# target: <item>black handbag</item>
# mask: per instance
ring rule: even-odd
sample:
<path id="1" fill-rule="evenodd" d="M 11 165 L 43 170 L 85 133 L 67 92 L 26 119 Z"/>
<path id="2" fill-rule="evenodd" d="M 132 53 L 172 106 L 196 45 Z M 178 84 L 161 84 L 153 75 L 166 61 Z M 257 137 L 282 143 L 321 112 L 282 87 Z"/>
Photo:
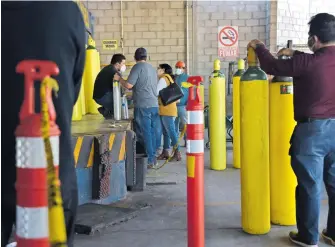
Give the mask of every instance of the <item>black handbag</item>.
<path id="1" fill-rule="evenodd" d="M 169 77 L 167 75 L 165 78 L 169 79 L 170 85 L 163 89 L 159 92 L 159 95 L 161 99 L 162 104 L 165 106 L 175 102 L 182 98 L 184 95 L 183 91 L 182 90 L 178 84 L 171 81 Z"/>

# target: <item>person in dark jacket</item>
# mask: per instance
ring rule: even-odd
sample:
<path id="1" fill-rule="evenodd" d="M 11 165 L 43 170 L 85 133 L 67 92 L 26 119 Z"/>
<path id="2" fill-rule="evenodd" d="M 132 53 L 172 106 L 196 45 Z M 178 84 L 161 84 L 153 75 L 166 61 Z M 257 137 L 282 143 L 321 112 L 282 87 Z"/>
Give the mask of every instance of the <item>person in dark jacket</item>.
<path id="1" fill-rule="evenodd" d="M 325 13 L 321 13 L 312 17 L 309 23 L 310 27 L 308 35 L 308 45 L 313 54 L 304 53 L 286 48 L 279 51 L 278 56 L 284 55 L 293 57 L 287 60 L 281 60 L 275 59 L 260 41 L 256 40 L 251 41 L 248 46 L 255 49 L 262 69 L 267 73 L 277 76 L 288 76 L 293 77 L 294 95 L 294 116 L 297 123 L 292 135 L 289 153 L 291 157 L 291 165 L 299 183 L 296 188 L 296 216 L 298 232 L 291 232 L 289 236 L 290 240 L 299 246 L 312 247 L 317 247 L 319 236 L 319 220 L 322 192 L 323 188 L 322 181 L 324 182 L 329 199 L 329 209 L 327 227 L 322 232 L 323 239 L 335 247 L 335 78 L 335 16 Z"/>
<path id="2" fill-rule="evenodd" d="M 122 73 L 126 71 L 126 64 L 125 66 L 126 59 L 124 55 L 120 54 L 114 54 L 111 60 L 111 64 L 104 67 L 99 73 L 95 81 L 94 87 L 93 98 L 98 104 L 102 106 L 98 109 L 101 114 L 106 118 L 113 118 L 113 104 L 114 106 L 113 97 L 113 78 L 116 73 Z"/>
<path id="3" fill-rule="evenodd" d="M 11 235 L 16 216 L 16 196 L 15 183 L 16 179 L 15 142 L 14 132 L 19 123 L 19 111 L 23 101 L 24 87 L 24 75 L 16 73 L 16 65 L 23 60 L 44 60 L 56 62 L 60 72 L 55 78 L 59 85 L 58 97 L 53 99 L 57 115 L 57 124 L 61 130 L 59 156 L 59 171 L 68 243 L 69 247 L 73 246 L 74 230 L 78 201 L 77 184 L 71 140 L 71 122 L 73 107 L 77 100 L 80 89 L 85 60 L 85 27 L 82 15 L 76 3 L 71 1 L 20 2 L 16 1 L 10 2 L 1 1 L 1 27 L 3 35 L 1 41 L 2 62 L 1 67 L 2 99 L 7 105 L 2 104 L 1 115 L 3 120 L 1 129 L 2 141 L 2 158 L 1 167 L 2 171 L 1 188 L 1 203 L 2 211 L 1 224 L 1 246 L 6 246 Z M 40 101 L 38 88 L 35 93 L 36 111 L 40 111 Z M 36 81 L 35 86 L 39 88 L 40 83 Z"/>

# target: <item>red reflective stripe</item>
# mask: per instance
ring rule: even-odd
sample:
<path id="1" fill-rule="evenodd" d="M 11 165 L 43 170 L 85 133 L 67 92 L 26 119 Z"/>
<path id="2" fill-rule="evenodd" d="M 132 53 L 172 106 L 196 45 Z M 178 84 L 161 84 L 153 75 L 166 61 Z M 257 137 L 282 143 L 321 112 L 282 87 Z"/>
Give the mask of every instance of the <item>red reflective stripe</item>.
<path id="1" fill-rule="evenodd" d="M 32 169 L 22 168 L 17 168 L 17 180 L 16 184 L 17 194 L 17 205 L 23 207 L 43 207 L 48 205 L 47 200 L 47 168 Z M 59 166 L 55 166 L 55 170 L 57 178 L 59 173 Z"/>
<path id="2" fill-rule="evenodd" d="M 204 125 L 202 124 L 188 124 L 186 130 L 187 141 L 188 140 L 203 140 L 204 138 Z"/>
<path id="3" fill-rule="evenodd" d="M 17 205 L 23 207 L 43 207 L 48 205 L 47 198 L 47 168 L 32 169 L 22 168 L 17 168 L 17 180 L 16 184 L 17 194 Z"/>
<path id="4" fill-rule="evenodd" d="M 50 244 L 48 238 L 34 239 L 29 239 L 21 238 L 17 236 L 16 235 L 17 246 L 22 247 L 50 247 Z"/>

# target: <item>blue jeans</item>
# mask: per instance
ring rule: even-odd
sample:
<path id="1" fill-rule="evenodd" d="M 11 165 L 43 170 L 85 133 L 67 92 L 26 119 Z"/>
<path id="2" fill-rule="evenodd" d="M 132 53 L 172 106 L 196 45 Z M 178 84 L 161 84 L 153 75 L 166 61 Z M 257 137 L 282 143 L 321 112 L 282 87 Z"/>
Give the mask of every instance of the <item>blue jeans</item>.
<path id="1" fill-rule="evenodd" d="M 298 123 L 292 135 L 290 151 L 291 159 L 291 164 L 298 181 L 296 189 L 296 214 L 297 226 L 299 234 L 299 238 L 311 244 L 317 244 L 319 236 L 319 220 L 322 189 L 322 182 L 323 180 L 329 197 L 329 210 L 327 228 L 327 234 L 335 240 L 335 119 L 326 119 L 324 120 L 311 120 L 310 122 Z"/>
<path id="2" fill-rule="evenodd" d="M 186 106 L 177 106 L 178 114 L 178 116 L 175 120 L 175 130 L 177 134 L 178 137 L 181 129 L 185 129 L 184 128 L 187 123 L 187 113 Z M 186 140 L 186 131 L 184 135 L 184 140 Z"/>
<path id="3" fill-rule="evenodd" d="M 96 103 L 97 103 L 102 106 L 106 109 L 110 111 L 113 111 L 114 107 L 113 109 L 113 92 L 107 92 L 103 97 L 99 99 L 95 99 Z"/>
<path id="4" fill-rule="evenodd" d="M 167 151 L 170 147 L 170 139 L 171 141 L 172 146 L 175 146 L 178 142 L 178 136 L 175 130 L 174 117 L 170 116 L 160 116 L 160 126 L 157 126 L 156 131 L 156 149 L 160 148 L 162 132 L 163 134 L 163 149 Z M 179 150 L 179 146 L 178 145 L 177 150 Z"/>
<path id="5" fill-rule="evenodd" d="M 144 146 L 143 133 L 142 135 L 141 126 L 141 120 L 140 116 L 139 111 L 141 108 L 134 108 L 134 116 L 133 127 L 134 131 L 136 134 L 136 138 L 137 142 L 138 142 Z"/>
<path id="6" fill-rule="evenodd" d="M 155 160 L 156 135 L 155 136 L 157 119 L 159 117 L 158 112 L 158 107 L 152 107 L 150 108 L 136 108 L 136 117 L 139 121 L 136 123 L 140 124 L 140 128 L 141 132 L 143 135 L 143 139 L 146 150 L 146 151 L 148 158 L 148 163 L 150 164 L 154 164 L 156 160 Z"/>

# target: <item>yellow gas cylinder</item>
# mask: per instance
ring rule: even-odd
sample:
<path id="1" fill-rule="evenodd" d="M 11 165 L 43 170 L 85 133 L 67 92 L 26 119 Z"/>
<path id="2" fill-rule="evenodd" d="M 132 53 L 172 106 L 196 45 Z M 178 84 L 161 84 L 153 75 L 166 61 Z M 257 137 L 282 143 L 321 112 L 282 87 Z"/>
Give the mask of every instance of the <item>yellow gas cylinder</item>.
<path id="1" fill-rule="evenodd" d="M 225 76 L 220 71 L 220 60 L 216 59 L 214 62 L 214 70 L 211 77 L 210 81 L 209 90 L 209 117 L 210 139 L 210 168 L 214 170 L 222 170 L 226 169 L 226 118 L 225 95 Z"/>
<path id="2" fill-rule="evenodd" d="M 244 231 L 250 234 L 267 234 L 270 230 L 270 197 L 269 164 L 269 86 L 266 74 L 260 69 L 254 49 L 248 48 L 248 68 L 242 76 L 240 83 L 240 127 L 241 133 L 240 138 L 241 156 L 241 187 L 242 221 L 242 227 Z"/>
<path id="3" fill-rule="evenodd" d="M 95 47 L 95 43 L 91 36 L 90 36 L 88 40 L 88 46 L 86 52 L 85 72 L 84 75 L 85 79 L 84 80 L 85 84 L 84 85 L 85 96 L 86 110 L 87 113 L 95 114 L 99 114 L 98 109 L 100 107 L 93 99 L 93 93 L 95 80 L 100 70 L 100 66 L 98 57 L 99 55 Z"/>
<path id="4" fill-rule="evenodd" d="M 238 69 L 236 73 L 234 74 L 233 79 L 233 167 L 235 168 L 239 168 L 241 167 L 240 156 L 240 79 L 243 74 L 245 70 L 245 64 L 243 59 L 239 59 L 238 62 Z"/>
<path id="5" fill-rule="evenodd" d="M 87 111 L 86 113 L 86 108 L 85 93 L 85 72 L 83 75 L 81 88 L 80 90 L 79 97 L 78 101 L 79 99 L 81 103 L 82 115 L 86 115 Z"/>
<path id="6" fill-rule="evenodd" d="M 72 121 L 79 121 L 81 120 L 83 115 L 82 114 L 81 102 L 80 97 L 79 97 L 76 103 L 73 108 Z"/>
<path id="7" fill-rule="evenodd" d="M 83 116 L 86 115 L 87 111 L 86 110 L 85 90 L 85 70 L 84 68 L 82 79 L 81 90 L 80 88 L 79 99 L 77 99 L 81 101 L 81 105 L 82 113 Z M 87 50 L 87 46 L 86 44 L 86 48 Z"/>
<path id="8" fill-rule="evenodd" d="M 205 98 L 204 87 L 203 83 L 199 83 L 201 84 L 198 86 L 200 93 L 200 95 L 203 107 L 205 107 Z"/>
<path id="9" fill-rule="evenodd" d="M 290 162 L 289 150 L 290 146 L 290 139 L 296 123 L 294 120 L 293 103 L 293 79 L 290 77 L 283 77 L 275 76 L 270 84 L 270 145 L 270 177 L 271 211 L 271 221 L 273 224 L 284 225 L 296 225 L 295 196 L 295 190 L 297 183 L 295 175 L 291 167 Z"/>

